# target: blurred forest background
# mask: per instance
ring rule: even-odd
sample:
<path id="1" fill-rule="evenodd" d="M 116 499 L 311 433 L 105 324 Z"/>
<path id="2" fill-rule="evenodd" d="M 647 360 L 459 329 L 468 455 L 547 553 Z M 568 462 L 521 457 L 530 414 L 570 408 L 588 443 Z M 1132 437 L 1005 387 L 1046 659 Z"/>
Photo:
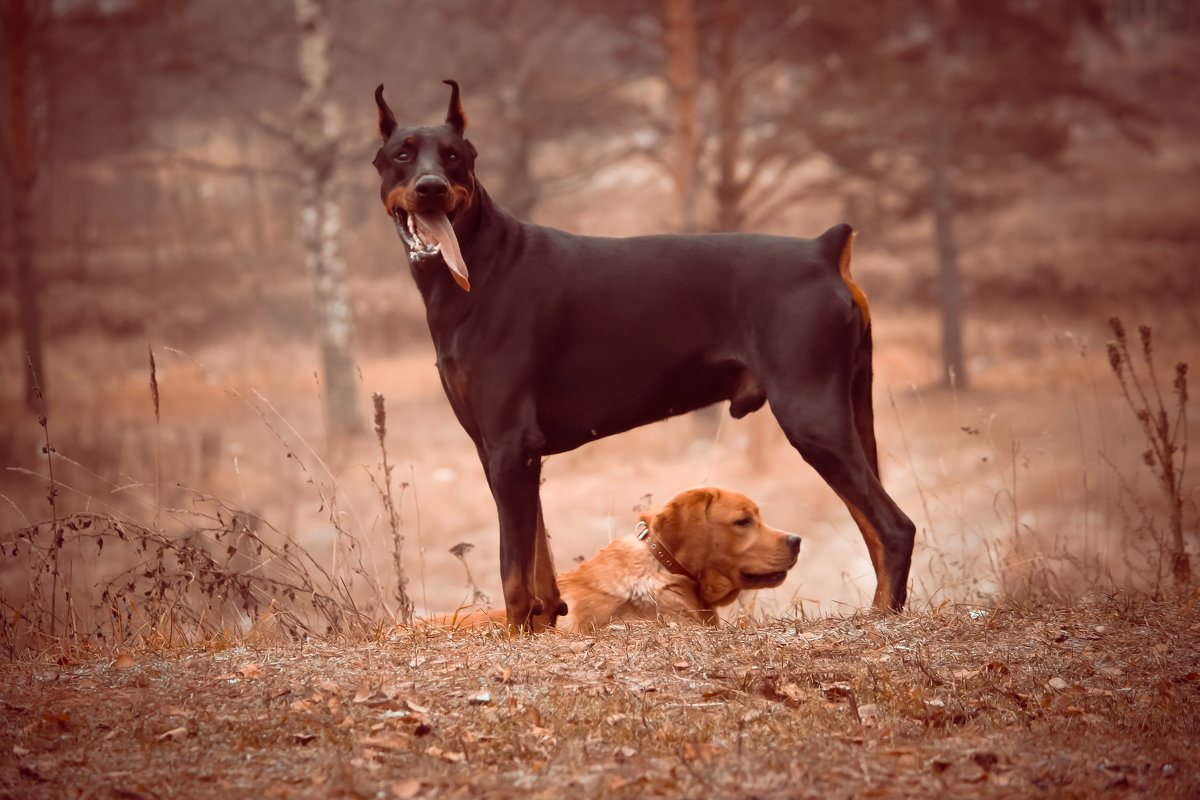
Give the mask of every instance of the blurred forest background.
<path id="1" fill-rule="evenodd" d="M 810 2 L 497 0 L 2 0 L 0 243 L 0 531 L 85 509 L 191 536 L 238 524 L 312 548 L 321 562 L 376 584 L 372 602 L 393 603 L 392 533 L 376 492 L 381 480 L 393 488 L 418 610 L 446 610 L 473 596 L 452 545 L 467 541 L 479 590 L 498 599 L 494 510 L 471 446 L 440 395 L 421 304 L 391 224 L 382 213 L 371 159 L 378 144 L 372 90 L 382 82 L 401 122 L 439 123 L 446 112 L 446 77 L 460 82 L 480 177 L 494 198 L 522 218 L 597 236 L 734 229 L 813 237 L 840 220 L 856 226 L 855 273 L 872 300 L 877 356 L 876 404 L 886 483 L 922 530 L 914 579 L 921 602 L 986 597 L 999 590 L 1067 593 L 1097 582 L 1159 586 L 1169 507 L 1141 456 L 1147 445 L 1104 357 L 1109 315 L 1151 324 L 1165 393 L 1172 363 L 1194 357 L 1200 324 L 1200 7 L 1188 0 L 814 0 Z M 758 498 L 770 522 L 806 535 L 800 566 L 773 602 L 775 611 L 862 606 L 873 587 L 865 550 L 848 516 L 760 414 L 737 423 L 704 414 L 651 427 L 550 460 L 544 496 L 560 568 L 632 528 L 634 510 L 698 482 L 728 483 Z M 371 392 L 386 396 L 392 475 L 383 476 L 371 423 Z M 1183 493 L 1186 548 L 1196 549 L 1195 496 Z M 72 580 L 94 581 L 104 568 L 92 562 Z"/>

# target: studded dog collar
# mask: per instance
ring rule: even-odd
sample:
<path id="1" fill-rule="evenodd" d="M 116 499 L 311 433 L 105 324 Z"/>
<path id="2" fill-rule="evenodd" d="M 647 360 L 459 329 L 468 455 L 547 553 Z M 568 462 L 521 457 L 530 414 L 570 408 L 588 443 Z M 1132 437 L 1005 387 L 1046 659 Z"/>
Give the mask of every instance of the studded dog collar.
<path id="1" fill-rule="evenodd" d="M 664 544 L 652 537 L 650 528 L 646 522 L 640 521 L 635 530 L 637 539 L 645 542 L 652 554 L 669 572 L 686 577 L 693 581 L 699 583 L 698 578 L 682 565 L 672 552 Z"/>

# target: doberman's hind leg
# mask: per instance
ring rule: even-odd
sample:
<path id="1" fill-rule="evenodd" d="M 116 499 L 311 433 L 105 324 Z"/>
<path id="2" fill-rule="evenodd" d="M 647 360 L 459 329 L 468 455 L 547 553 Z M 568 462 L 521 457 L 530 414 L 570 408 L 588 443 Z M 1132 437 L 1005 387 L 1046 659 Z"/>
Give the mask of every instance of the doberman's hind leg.
<path id="1" fill-rule="evenodd" d="M 915 526 L 884 490 L 867 456 L 844 399 L 846 395 L 833 381 L 825 398 L 785 393 L 779 404 L 772 400 L 772 410 L 790 442 L 846 504 L 866 543 L 877 580 L 873 604 L 877 608 L 901 611 L 907 598 L 907 584 L 915 535 Z"/>

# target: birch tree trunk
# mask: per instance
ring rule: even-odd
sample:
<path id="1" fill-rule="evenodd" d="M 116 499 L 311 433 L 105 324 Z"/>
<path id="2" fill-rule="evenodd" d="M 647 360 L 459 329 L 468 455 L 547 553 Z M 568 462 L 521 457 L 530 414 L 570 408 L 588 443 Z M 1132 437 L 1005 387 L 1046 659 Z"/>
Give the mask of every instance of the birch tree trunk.
<path id="1" fill-rule="evenodd" d="M 14 192 L 11 218 L 19 324 L 25 356 L 22 361 L 28 360 L 25 397 L 27 408 L 36 413 L 43 413 L 47 386 L 43 363 L 38 281 L 34 262 L 33 199 L 36 175 L 30 108 L 30 46 L 31 24 L 27 0 L 5 0 L 2 10 L 8 79 L 9 137 L 10 147 L 5 159 Z"/>
<path id="2" fill-rule="evenodd" d="M 298 37 L 299 69 L 304 86 L 299 109 L 300 190 L 301 228 L 307 269 L 313 288 L 318 325 L 324 388 L 324 408 L 328 436 L 336 442 L 363 429 L 363 418 L 358 407 L 352 344 L 352 320 L 344 261 L 339 250 L 341 227 L 336 188 L 336 122 L 329 93 L 329 53 L 331 34 L 327 0 L 294 0 Z"/>

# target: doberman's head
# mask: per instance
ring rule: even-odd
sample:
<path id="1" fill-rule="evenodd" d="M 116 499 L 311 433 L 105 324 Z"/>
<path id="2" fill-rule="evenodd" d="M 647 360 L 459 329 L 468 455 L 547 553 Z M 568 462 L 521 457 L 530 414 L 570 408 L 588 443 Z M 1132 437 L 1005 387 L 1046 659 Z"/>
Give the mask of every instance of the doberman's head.
<path id="1" fill-rule="evenodd" d="M 469 291 L 468 273 L 453 227 L 454 222 L 465 214 L 473 202 L 476 186 L 474 173 L 475 149 L 464 137 L 466 118 L 459 99 L 459 87 L 454 80 L 446 80 L 452 89 L 448 113 L 444 124 L 432 127 L 400 127 L 392 111 L 383 98 L 383 84 L 374 92 L 379 114 L 379 130 L 383 143 L 373 162 L 381 178 L 381 198 L 389 216 L 393 219 L 414 264 L 441 256 L 459 285 Z"/>

